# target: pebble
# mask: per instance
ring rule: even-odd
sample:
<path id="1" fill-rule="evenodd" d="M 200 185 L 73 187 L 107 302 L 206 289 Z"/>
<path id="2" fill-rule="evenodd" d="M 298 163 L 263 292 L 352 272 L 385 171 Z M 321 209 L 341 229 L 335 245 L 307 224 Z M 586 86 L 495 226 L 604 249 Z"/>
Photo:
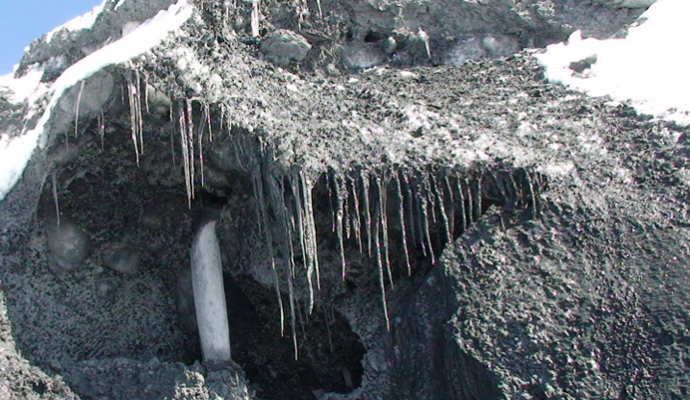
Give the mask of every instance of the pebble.
<path id="1" fill-rule="evenodd" d="M 266 37 L 261 44 L 260 51 L 265 55 L 267 59 L 275 64 L 283 67 L 288 65 L 292 62 L 301 62 L 305 57 L 307 53 L 312 47 L 303 36 L 289 30 L 279 29 Z"/>
<path id="2" fill-rule="evenodd" d="M 49 222 L 46 230 L 47 232 L 48 249 L 53 268 L 58 272 L 66 272 L 74 270 L 82 264 L 90 249 L 90 240 L 80 227 L 68 219 L 63 217 L 58 225 L 57 221 L 53 219 Z"/>
<path id="3" fill-rule="evenodd" d="M 140 262 L 140 256 L 136 251 L 126 244 L 120 243 L 112 243 L 103 250 L 102 256 L 102 260 L 105 266 L 113 270 L 123 274 L 130 275 L 135 273 L 139 270 Z"/>

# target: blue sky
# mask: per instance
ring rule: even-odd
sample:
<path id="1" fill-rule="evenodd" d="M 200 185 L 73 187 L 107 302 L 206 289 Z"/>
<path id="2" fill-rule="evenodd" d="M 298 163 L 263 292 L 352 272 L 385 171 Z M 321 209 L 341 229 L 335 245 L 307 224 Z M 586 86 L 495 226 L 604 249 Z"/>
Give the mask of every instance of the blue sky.
<path id="1" fill-rule="evenodd" d="M 100 4 L 102 0 L 0 0 L 0 38 L 2 38 L 2 45 L 0 45 L 0 75 L 4 75 L 12 71 L 12 67 L 20 61 L 24 49 L 34 39 L 77 16 L 89 11 L 94 7 Z"/>

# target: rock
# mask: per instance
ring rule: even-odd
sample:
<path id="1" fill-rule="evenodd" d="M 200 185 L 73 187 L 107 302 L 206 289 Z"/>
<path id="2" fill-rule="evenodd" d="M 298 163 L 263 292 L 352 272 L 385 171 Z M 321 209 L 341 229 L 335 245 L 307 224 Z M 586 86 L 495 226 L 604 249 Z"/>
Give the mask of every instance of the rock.
<path id="1" fill-rule="evenodd" d="M 369 68 L 385 63 L 387 59 L 386 55 L 377 43 L 355 43 L 353 44 L 349 44 L 342 47 L 340 53 L 343 65 L 347 68 L 353 70 L 357 70 Z"/>
<path id="2" fill-rule="evenodd" d="M 61 217 L 59 225 L 55 219 L 50 221 L 46 230 L 49 254 L 52 264 L 56 271 L 62 272 L 66 272 L 74 270 L 80 266 L 90 251 L 90 239 L 81 228 L 67 218 Z"/>
<path id="3" fill-rule="evenodd" d="M 192 281 L 191 268 L 184 268 L 180 273 L 177 280 L 176 309 L 179 323 L 187 332 L 195 334 L 197 333 L 197 324 L 193 290 Z"/>
<path id="4" fill-rule="evenodd" d="M 659 0 L 593 0 L 596 2 L 610 7 L 621 8 L 646 8 L 657 2 Z"/>
<path id="5" fill-rule="evenodd" d="M 283 29 L 279 29 L 266 37 L 262 42 L 260 48 L 261 53 L 265 55 L 266 59 L 281 67 L 287 66 L 293 62 L 299 63 L 304 59 L 307 53 L 312 47 L 304 37 L 292 31 Z"/>
<path id="6" fill-rule="evenodd" d="M 102 253 L 102 261 L 105 266 L 117 272 L 128 275 L 131 275 L 135 273 L 139 270 L 141 257 L 138 253 L 128 245 L 123 243 L 112 243 L 105 248 Z"/>

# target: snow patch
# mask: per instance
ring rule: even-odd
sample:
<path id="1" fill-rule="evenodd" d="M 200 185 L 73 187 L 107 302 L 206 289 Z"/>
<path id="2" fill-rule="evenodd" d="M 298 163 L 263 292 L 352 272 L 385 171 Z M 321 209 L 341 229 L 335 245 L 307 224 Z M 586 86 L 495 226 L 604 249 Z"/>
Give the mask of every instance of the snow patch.
<path id="1" fill-rule="evenodd" d="M 71 31 L 83 30 L 92 28 L 95 22 L 104 9 L 105 3 L 109 0 L 104 0 L 101 4 L 95 7 L 90 11 L 72 19 L 64 24 L 59 26 L 46 34 L 46 38 L 45 39 L 48 44 L 51 41 L 54 34 L 61 30 L 65 29 Z"/>
<path id="2" fill-rule="evenodd" d="M 690 124 L 690 75 L 687 68 L 687 44 L 690 39 L 690 28 L 687 23 L 687 18 L 690 13 L 690 0 L 661 0 L 652 5 L 638 20 L 638 25 L 630 28 L 627 37 L 623 39 L 582 39 L 580 31 L 573 33 L 567 42 L 548 46 L 546 52 L 534 56 L 546 67 L 546 76 L 550 81 L 560 83 L 595 96 L 609 95 L 620 101 L 631 100 L 632 106 L 642 113 L 659 116 L 684 125 Z M 573 71 L 574 64 L 593 56 L 597 57 L 589 68 L 585 68 L 580 72 Z"/>
<path id="3" fill-rule="evenodd" d="M 33 64 L 22 78 L 14 79 L 14 72 L 0 77 L 0 92 L 4 88 L 11 91 L 8 97 L 9 102 L 17 104 L 26 101 L 30 103 L 41 95 L 46 92 L 47 86 L 40 81 L 44 71 L 44 66 L 37 64 Z"/>
<path id="4" fill-rule="evenodd" d="M 192 16 L 193 8 L 186 0 L 179 0 L 176 4 L 172 5 L 166 10 L 162 10 L 154 17 L 144 22 L 136 29 L 126 36 L 92 53 L 71 66 L 55 81 L 50 89 L 51 99 L 45 111 L 34 129 L 27 132 L 24 136 L 11 139 L 6 134 L 0 134 L 0 202 L 18 180 L 40 138 L 44 140 L 44 130 L 54 108 L 63 94 L 73 86 L 109 65 L 123 63 L 147 51 L 162 41 L 171 32 L 177 29 Z M 0 85 L 8 87 L 14 92 L 14 99 L 28 98 L 40 90 L 40 83 L 36 83 L 42 73 L 39 66 L 28 75 L 19 79 L 11 79 L 6 76 L 0 78 Z"/>

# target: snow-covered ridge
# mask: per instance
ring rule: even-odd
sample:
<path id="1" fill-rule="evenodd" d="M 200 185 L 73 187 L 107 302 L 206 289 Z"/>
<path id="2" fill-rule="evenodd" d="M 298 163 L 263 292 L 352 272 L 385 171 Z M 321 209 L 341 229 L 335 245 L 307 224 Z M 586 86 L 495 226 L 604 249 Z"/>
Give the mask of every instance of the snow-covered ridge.
<path id="1" fill-rule="evenodd" d="M 174 4 L 143 23 L 128 34 L 85 57 L 65 70 L 49 89 L 40 81 L 41 71 L 40 66 L 35 66 L 31 73 L 14 80 L 11 74 L 0 78 L 0 90 L 6 88 L 12 92 L 10 100 L 14 102 L 21 102 L 36 98 L 47 91 L 50 95 L 50 101 L 35 128 L 27 132 L 24 136 L 11 139 L 8 134 L 0 133 L 0 202 L 19 179 L 41 137 L 55 107 L 63 94 L 75 85 L 93 75 L 107 66 L 126 62 L 146 52 L 164 40 L 170 32 L 177 30 L 192 16 L 194 8 L 187 0 L 179 0 Z"/>
<path id="2" fill-rule="evenodd" d="M 95 7 L 90 11 L 74 18 L 71 20 L 57 27 L 48 33 L 46 35 L 46 42 L 50 42 L 55 33 L 63 29 L 71 31 L 86 29 L 91 29 L 96 20 L 103 10 L 105 5 L 108 0 L 104 0 L 101 4 Z"/>
<path id="3" fill-rule="evenodd" d="M 631 27 L 626 38 L 601 40 L 590 38 L 583 40 L 579 31 L 572 34 L 568 42 L 548 46 L 546 52 L 536 56 L 546 68 L 546 76 L 550 81 L 560 83 L 595 96 L 609 95 L 619 101 L 630 101 L 639 112 L 662 117 L 684 125 L 690 124 L 690 75 L 687 68 L 688 60 L 687 44 L 690 40 L 690 28 L 686 22 L 690 12 L 690 0 L 660 0 L 652 5 L 638 20 L 638 26 Z M 574 71 L 571 64 L 588 58 L 592 65 L 581 72 Z"/>

